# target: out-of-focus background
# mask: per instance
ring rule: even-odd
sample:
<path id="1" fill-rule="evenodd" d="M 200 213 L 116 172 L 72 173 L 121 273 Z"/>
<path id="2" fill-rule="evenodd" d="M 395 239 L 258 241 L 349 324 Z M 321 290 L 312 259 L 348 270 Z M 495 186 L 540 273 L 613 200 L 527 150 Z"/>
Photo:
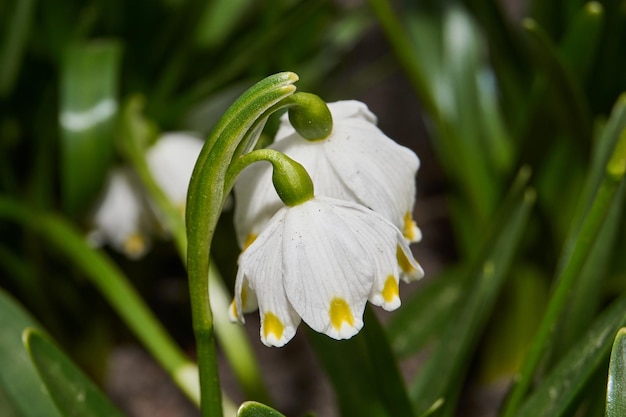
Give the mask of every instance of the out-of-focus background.
<path id="1" fill-rule="evenodd" d="M 626 89 L 626 9 L 621 1 L 538 1 L 226 0 L 6 0 L 0 3 L 0 195 L 42 213 L 53 213 L 67 220 L 88 240 L 107 175 L 114 166 L 129 165 L 124 148 L 124 118 L 133 113 L 153 134 L 185 130 L 205 138 L 228 106 L 251 85 L 274 72 L 293 71 L 299 75 L 298 90 L 315 93 L 327 101 L 354 99 L 365 102 L 378 117 L 379 128 L 394 140 L 414 150 L 421 159 L 414 216 L 424 236 L 412 249 L 428 275 L 421 283 L 400 286 L 404 305 L 398 315 L 379 312 L 406 383 L 417 398 L 426 390 L 418 376 L 424 359 L 445 344 L 457 343 L 443 330 L 460 321 L 454 314 L 471 311 L 467 335 L 461 334 L 444 387 L 455 393 L 457 416 L 495 416 L 513 376 L 518 372 L 550 301 L 551 290 L 569 261 L 568 254 L 597 187 L 598 179 L 613 143 L 603 132 L 619 94 Z M 79 269 L 34 231 L 3 219 L 0 223 L 0 286 L 21 303 L 128 416 L 196 416 L 199 410 L 183 396 Z M 548 375 L 563 354 L 589 330 L 593 318 L 624 291 L 625 265 L 619 253 L 625 238 L 620 190 L 591 254 L 585 253 L 586 267 L 572 288 L 570 302 L 560 312 L 555 340 L 543 358 L 542 375 Z M 339 416 L 338 389 L 309 343 L 304 325 L 286 348 L 266 348 L 258 339 L 258 316 L 251 314 L 245 326 L 275 406 L 289 417 L 311 412 L 327 417 Z M 171 238 L 155 232 L 144 255 L 133 260 L 106 244 L 102 249 L 130 280 L 186 354 L 195 357 L 186 274 Z M 232 228 L 232 207 L 224 211 L 213 246 L 213 256 L 228 289 L 233 287 L 238 251 Z M 513 225 L 513 198 L 523 187 L 535 205 L 524 226 L 506 228 L 508 214 Z M 225 390 L 237 404 L 246 399 L 220 350 L 220 371 Z M 495 265 L 503 280 L 483 290 L 471 283 L 484 265 Z M 268 121 L 263 139 L 270 139 L 279 121 L 274 116 Z M 498 240 L 500 231 L 511 239 Z M 71 119 L 79 112 L 88 118 Z"/>

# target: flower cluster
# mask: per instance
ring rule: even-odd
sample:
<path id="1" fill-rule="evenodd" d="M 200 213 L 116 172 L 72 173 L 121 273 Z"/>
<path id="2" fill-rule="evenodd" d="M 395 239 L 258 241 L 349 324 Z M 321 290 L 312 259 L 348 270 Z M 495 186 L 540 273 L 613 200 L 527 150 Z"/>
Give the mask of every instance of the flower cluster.
<path id="1" fill-rule="evenodd" d="M 93 229 L 89 235 L 90 242 L 97 246 L 109 244 L 117 250 L 134 259 L 141 257 L 149 247 L 150 237 L 155 228 L 167 233 L 160 210 L 139 184 L 139 180 L 130 167 L 116 167 L 110 171 L 100 200 L 92 216 Z M 187 133 L 175 132 L 162 135 L 147 151 L 145 157 L 148 168 L 156 183 L 172 203 L 184 214 L 188 186 L 194 164 L 200 153 L 204 142 L 200 138 Z"/>
<path id="2" fill-rule="evenodd" d="M 376 125 L 376 118 L 362 102 L 343 101 L 328 104 L 333 120 L 333 129 L 328 137 L 317 140 L 305 140 L 284 116 L 272 148 L 303 164 L 313 180 L 316 197 L 294 207 L 285 207 L 272 187 L 272 170 L 270 164 L 253 164 L 242 172 L 235 186 L 235 226 L 238 240 L 243 251 L 240 257 L 234 299 L 230 309 L 231 319 L 243 321 L 243 313 L 259 309 L 261 318 L 261 339 L 267 346 L 282 346 L 292 338 L 300 321 L 304 320 L 310 327 L 335 339 L 351 338 L 363 327 L 362 315 L 367 301 L 392 311 L 400 305 L 398 281 L 402 279 L 408 282 L 423 277 L 423 271 L 414 259 L 408 245 L 421 239 L 421 234 L 411 216 L 416 195 L 415 176 L 419 167 L 419 159 L 412 151 L 399 145 L 381 132 Z"/>

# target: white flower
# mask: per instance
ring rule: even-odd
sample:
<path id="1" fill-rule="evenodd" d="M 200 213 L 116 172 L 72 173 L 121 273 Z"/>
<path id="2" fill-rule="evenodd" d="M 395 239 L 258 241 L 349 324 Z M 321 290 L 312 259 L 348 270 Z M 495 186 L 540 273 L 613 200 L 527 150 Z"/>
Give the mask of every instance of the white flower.
<path id="1" fill-rule="evenodd" d="M 108 244 L 133 259 L 139 258 L 147 251 L 151 235 L 157 227 L 166 232 L 165 222 L 161 221 L 163 216 L 158 206 L 147 194 L 130 168 L 114 168 L 110 173 L 105 185 L 102 197 L 94 212 L 92 220 L 94 229 L 88 236 L 91 243 L 97 246 Z M 184 214 L 187 191 L 194 165 L 203 145 L 203 140 L 188 133 L 168 133 L 163 135 L 146 152 L 146 161 L 148 168 L 156 183 L 172 203 Z"/>
<path id="2" fill-rule="evenodd" d="M 413 151 L 398 144 L 383 134 L 375 125 L 376 119 L 363 103 L 352 101 L 342 101 L 328 104 L 333 118 L 333 131 L 327 139 L 309 142 L 297 134 L 285 117 L 277 136 L 277 140 L 270 148 L 281 152 L 302 164 L 311 176 L 315 185 L 316 194 L 357 202 L 379 213 L 396 225 L 410 242 L 420 241 L 421 234 L 411 216 L 415 199 L 415 176 L 419 166 L 419 160 Z M 261 232 L 271 217 L 282 207 L 282 203 L 274 191 L 271 180 L 271 166 L 267 164 L 254 164 L 243 171 L 234 188 L 236 202 L 235 213 L 235 226 L 240 247 L 244 248 Z"/>
<path id="3" fill-rule="evenodd" d="M 231 318 L 236 318 L 243 322 L 243 313 L 259 308 L 261 320 L 260 336 L 263 343 L 269 346 L 282 346 L 294 336 L 301 319 L 313 329 L 336 339 L 346 339 L 356 334 L 363 326 L 362 316 L 367 301 L 391 311 L 400 306 L 398 283 L 402 267 L 405 273 L 402 278 L 407 281 L 423 277 L 423 271 L 413 258 L 406 240 L 395 226 L 381 215 L 353 202 L 324 197 L 316 197 L 299 205 L 280 209 L 255 241 L 241 254 L 235 288 L 235 300 L 230 309 Z"/>
<path id="4" fill-rule="evenodd" d="M 151 216 L 146 207 L 143 197 L 138 191 L 138 186 L 130 171 L 124 168 L 115 168 L 109 172 L 101 199 L 93 215 L 92 221 L 94 229 L 88 236 L 90 243 L 95 246 L 101 246 L 107 243 L 130 258 L 137 259 L 145 253 L 149 244 L 149 240 L 147 232 L 150 228 Z"/>
<path id="5" fill-rule="evenodd" d="M 201 151 L 204 141 L 199 138 L 188 133 L 175 132 L 163 134 L 155 144 L 149 148 L 146 154 L 146 160 L 151 173 L 159 186 L 171 202 L 184 213 L 187 194 L 187 190 L 195 163 Z"/>

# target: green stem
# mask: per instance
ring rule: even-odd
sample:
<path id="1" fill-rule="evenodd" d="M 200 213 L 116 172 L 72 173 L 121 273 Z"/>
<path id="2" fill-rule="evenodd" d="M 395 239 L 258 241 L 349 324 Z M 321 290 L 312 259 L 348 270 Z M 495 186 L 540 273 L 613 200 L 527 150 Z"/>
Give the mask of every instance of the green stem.
<path id="1" fill-rule="evenodd" d="M 270 397 L 264 386 L 259 368 L 249 341 L 242 328 L 231 323 L 228 317 L 227 311 L 230 300 L 230 295 L 225 287 L 219 270 L 211 262 L 209 287 L 211 296 L 211 304 L 221 306 L 215 309 L 215 328 L 218 341 L 222 346 L 226 357 L 246 395 L 256 400 L 268 403 Z M 172 234 L 176 246 L 182 261 L 186 264 L 187 239 L 184 218 L 168 198 L 156 182 L 150 171 L 143 153 L 137 152 L 128 152 L 129 158 L 148 193 L 157 204 L 164 215 L 168 229 Z M 130 142 L 137 142 L 136 138 L 129 138 Z"/>
<path id="2" fill-rule="evenodd" d="M 572 288 L 595 242 L 597 236 L 606 217 L 612 201 L 623 178 L 626 170 L 626 130 L 621 133 L 620 139 L 607 165 L 604 178 L 601 184 L 591 207 L 583 223 L 569 259 L 556 280 L 556 286 L 538 330 L 523 365 L 517 382 L 510 393 L 501 415 L 505 417 L 512 417 L 517 411 L 532 381 L 537 368 L 550 343 L 550 338 L 559 318 L 567 305 L 568 297 Z"/>
<path id="3" fill-rule="evenodd" d="M 196 403 L 200 401 L 195 366 L 177 346 L 124 275 L 110 259 L 99 251 L 88 246 L 83 235 L 64 219 L 54 215 L 40 212 L 7 197 L 0 197 L 0 217 L 13 221 L 33 230 L 50 242 L 51 246 L 58 250 L 85 273 L 138 338 L 190 399 Z"/>
<path id="4" fill-rule="evenodd" d="M 226 174 L 226 179 L 225 184 L 228 186 L 232 184 L 239 173 L 246 167 L 254 162 L 265 161 L 271 163 L 273 169 L 272 180 L 277 193 L 284 204 L 291 207 L 300 204 L 313 198 L 314 196 L 314 189 L 311 177 L 302 165 L 280 152 L 270 149 L 259 149 L 242 156 L 233 161 Z"/>
<path id="5" fill-rule="evenodd" d="M 294 92 L 296 87 L 292 85 L 297 79 L 297 75 L 290 73 L 281 73 L 264 79 L 243 94 L 227 111 L 220 120 L 207 140 L 195 166 L 189 187 L 187 205 L 188 271 L 194 333 L 196 337 L 201 389 L 201 410 L 204 417 L 222 417 L 221 398 L 214 337 L 214 321 L 209 298 L 209 257 L 212 240 L 225 198 L 224 183 L 227 169 L 239 144 L 258 119 L 262 117 L 267 110 Z"/>

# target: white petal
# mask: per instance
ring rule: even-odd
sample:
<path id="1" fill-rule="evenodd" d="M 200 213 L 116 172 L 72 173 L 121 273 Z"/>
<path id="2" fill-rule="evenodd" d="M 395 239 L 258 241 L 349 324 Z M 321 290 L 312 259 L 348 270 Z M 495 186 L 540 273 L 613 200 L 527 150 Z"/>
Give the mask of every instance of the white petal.
<path id="1" fill-rule="evenodd" d="M 130 172 L 121 168 L 116 168 L 109 173 L 102 196 L 94 212 L 92 221 L 95 229 L 90 235 L 97 238 L 93 243 L 100 244 L 107 243 L 130 258 L 135 259 L 143 256 L 149 245 L 149 238 L 147 234 L 151 215 L 146 211 L 138 186 L 134 184 Z"/>
<path id="2" fill-rule="evenodd" d="M 150 170 L 155 180 L 172 203 L 183 208 L 186 201 L 187 190 L 195 163 L 201 151 L 204 141 L 194 135 L 180 132 L 163 134 L 154 145 L 147 150 L 146 159 Z"/>
<path id="3" fill-rule="evenodd" d="M 234 187 L 235 204 L 234 221 L 236 235 L 240 248 L 245 249 L 250 241 L 260 234 L 274 214 L 284 205 L 278 196 L 271 181 L 272 169 L 270 163 L 254 163 L 241 172 Z"/>
<path id="4" fill-rule="evenodd" d="M 374 126 L 360 121 L 352 120 L 345 122 L 337 128 L 328 144 L 324 147 L 324 151 L 340 181 L 356 195 L 356 201 L 382 214 L 403 231 L 405 223 L 405 215 L 412 212 L 415 199 L 415 178 L 419 165 L 419 160 L 413 152 L 390 139 Z"/>
<path id="5" fill-rule="evenodd" d="M 397 248 L 397 260 L 401 271 L 400 274 L 402 280 L 406 282 L 411 282 L 420 279 L 424 276 L 424 272 L 420 264 L 415 260 L 409 247 L 408 242 L 404 239 L 400 239 Z"/>
<path id="6" fill-rule="evenodd" d="M 243 307 L 239 295 L 244 281 L 239 277 L 245 277 L 250 288 L 256 294 L 261 320 L 260 334 L 262 342 L 268 346 L 282 346 L 294 337 L 300 318 L 287 299 L 283 285 L 283 268 L 282 263 L 284 258 L 281 242 L 283 238 L 282 232 L 284 211 L 276 214 L 265 231 L 240 257 L 240 270 L 237 278 L 236 297 L 238 310 Z"/>
<path id="7" fill-rule="evenodd" d="M 285 258 L 285 289 L 292 306 L 309 326 L 315 330 L 337 339 L 350 338 L 364 326 L 362 317 L 367 299 L 371 291 L 375 272 L 371 259 L 378 253 L 364 253 L 365 247 L 360 243 L 362 239 L 376 239 L 372 234 L 371 224 L 354 214 L 354 210 L 361 211 L 367 210 L 367 214 L 376 215 L 372 212 L 349 202 L 319 197 L 301 205 L 291 208 L 285 219 L 285 238 L 283 242 Z M 394 227 L 387 222 L 389 227 Z"/>

